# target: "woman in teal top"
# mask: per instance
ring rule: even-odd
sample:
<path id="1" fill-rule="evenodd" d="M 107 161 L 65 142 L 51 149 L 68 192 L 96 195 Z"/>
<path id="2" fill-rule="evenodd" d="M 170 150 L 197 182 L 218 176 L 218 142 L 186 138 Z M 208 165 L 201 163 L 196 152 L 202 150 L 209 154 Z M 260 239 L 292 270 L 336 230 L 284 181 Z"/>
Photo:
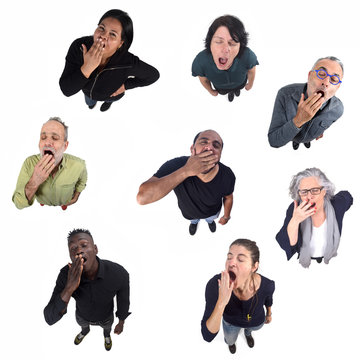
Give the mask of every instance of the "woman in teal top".
<path id="1" fill-rule="evenodd" d="M 243 24 L 238 18 L 230 15 L 226 15 L 218 18 L 212 23 L 208 31 L 205 42 L 205 49 L 198 54 L 194 60 L 192 66 L 192 76 L 198 76 L 201 83 L 210 94 L 214 96 L 228 94 L 229 102 L 233 101 L 234 96 L 239 96 L 242 88 L 249 90 L 252 88 L 255 77 L 255 68 L 258 63 L 256 55 L 247 47 L 248 37 Z"/>

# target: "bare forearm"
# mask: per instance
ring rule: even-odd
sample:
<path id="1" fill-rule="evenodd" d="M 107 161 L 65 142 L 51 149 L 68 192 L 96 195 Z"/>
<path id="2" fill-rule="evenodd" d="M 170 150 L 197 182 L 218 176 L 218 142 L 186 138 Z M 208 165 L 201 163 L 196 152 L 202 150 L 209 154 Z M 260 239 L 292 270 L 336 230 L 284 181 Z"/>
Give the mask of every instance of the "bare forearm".
<path id="1" fill-rule="evenodd" d="M 222 305 L 218 300 L 213 311 L 211 315 L 206 322 L 206 326 L 209 331 L 214 334 L 215 334 L 220 330 L 221 322 L 224 310 L 224 309 L 226 305 Z"/>
<path id="2" fill-rule="evenodd" d="M 160 178 L 153 177 L 151 178 L 140 186 L 139 191 L 137 195 L 137 200 L 140 205 L 145 205 L 159 200 L 165 196 L 178 185 L 185 180 L 188 176 L 184 168 L 183 167 L 164 177 Z"/>
<path id="3" fill-rule="evenodd" d="M 232 196 L 225 197 L 223 201 L 224 209 L 224 215 L 226 218 L 230 218 L 230 216 L 233 204 L 233 196 L 231 195 Z"/>
<path id="4" fill-rule="evenodd" d="M 210 81 L 205 77 L 200 77 L 199 75 L 199 79 L 204 88 L 211 94 L 214 95 L 216 93 L 217 95 L 217 91 L 213 89 Z"/>
<path id="5" fill-rule="evenodd" d="M 252 69 L 248 70 L 247 75 L 248 79 L 248 83 L 247 83 L 249 87 L 252 87 L 254 82 L 256 71 L 256 69 L 255 65 Z"/>
<path id="6" fill-rule="evenodd" d="M 26 185 L 25 188 L 25 194 L 28 201 L 31 201 L 35 195 L 37 190 L 39 186 L 31 177 L 29 181 Z"/>

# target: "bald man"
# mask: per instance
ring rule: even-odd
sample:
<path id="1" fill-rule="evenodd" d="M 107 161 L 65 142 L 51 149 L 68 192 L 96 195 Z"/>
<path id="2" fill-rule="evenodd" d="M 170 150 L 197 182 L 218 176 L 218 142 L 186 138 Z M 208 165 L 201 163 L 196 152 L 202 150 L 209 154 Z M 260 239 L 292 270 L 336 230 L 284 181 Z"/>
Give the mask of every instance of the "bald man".
<path id="1" fill-rule="evenodd" d="M 68 127 L 57 117 L 52 117 L 42 127 L 40 135 L 39 148 L 40 154 L 28 157 L 24 162 L 18 178 L 17 184 L 12 199 L 17 208 L 20 209 L 31 206 L 36 198 L 41 205 L 61 206 L 63 210 L 77 201 L 82 191 L 86 187 L 87 173 L 84 160 L 78 158 L 72 155 L 64 154 L 68 146 Z"/>
<path id="2" fill-rule="evenodd" d="M 191 235 L 195 234 L 197 229 L 197 225 L 201 219 L 205 219 L 211 232 L 216 232 L 216 226 L 215 219 L 219 216 L 223 203 L 224 207 L 224 215 L 220 218 L 219 223 L 224 225 L 229 221 L 233 202 L 233 194 L 235 182 L 235 176 L 230 168 L 220 163 L 221 154 L 223 147 L 223 142 L 219 134 L 212 130 L 207 130 L 197 134 L 190 149 L 191 153 L 191 157 L 185 156 L 179 157 L 168 161 L 148 180 L 141 185 L 137 197 L 138 203 L 142 205 L 148 204 L 159 200 L 165 196 L 173 189 L 178 199 L 178 205 L 184 217 L 191 221 L 189 231 Z"/>

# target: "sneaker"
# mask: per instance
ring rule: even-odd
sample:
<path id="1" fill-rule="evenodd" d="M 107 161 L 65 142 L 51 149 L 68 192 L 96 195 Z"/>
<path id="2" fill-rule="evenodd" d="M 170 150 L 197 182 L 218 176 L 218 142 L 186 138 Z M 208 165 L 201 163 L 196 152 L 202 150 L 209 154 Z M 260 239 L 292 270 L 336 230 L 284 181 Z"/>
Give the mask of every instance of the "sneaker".
<path id="1" fill-rule="evenodd" d="M 232 354 L 236 353 L 236 344 L 232 344 L 234 345 L 228 345 L 230 353 Z"/>
<path id="2" fill-rule="evenodd" d="M 112 341 L 110 336 L 106 337 L 104 339 L 104 345 L 106 350 L 109 351 L 111 350 L 112 346 Z"/>
<path id="3" fill-rule="evenodd" d="M 62 210 L 66 211 L 65 210 L 67 209 L 67 205 L 63 205 L 61 206 Z"/>
<path id="4" fill-rule="evenodd" d="M 113 102 L 105 102 L 101 105 L 100 110 L 101 112 L 105 112 L 106 111 L 111 107 L 112 103 Z"/>
<path id="5" fill-rule="evenodd" d="M 190 235 L 194 235 L 196 233 L 197 229 L 197 224 L 193 224 L 191 223 L 189 227 L 189 231 Z"/>
<path id="6" fill-rule="evenodd" d="M 76 336 L 74 340 L 74 344 L 76 345 L 79 345 L 82 341 L 86 335 L 83 335 L 81 332 L 77 335 Z"/>
<path id="7" fill-rule="evenodd" d="M 311 144 L 311 142 L 306 142 L 308 143 L 304 143 L 304 145 L 306 148 L 310 148 Z"/>
<path id="8" fill-rule="evenodd" d="M 213 222 L 208 224 L 210 230 L 213 234 L 216 230 L 216 224 L 214 220 Z"/>
<path id="9" fill-rule="evenodd" d="M 254 340 L 251 334 L 249 335 L 245 335 L 247 343 L 250 348 L 253 348 L 254 346 Z"/>
<path id="10" fill-rule="evenodd" d="M 229 102 L 232 102 L 234 98 L 234 91 L 233 93 L 232 91 L 228 93 L 228 98 Z"/>
<path id="11" fill-rule="evenodd" d="M 294 150 L 297 150 L 299 147 L 299 143 L 297 143 L 293 141 L 292 144 Z"/>

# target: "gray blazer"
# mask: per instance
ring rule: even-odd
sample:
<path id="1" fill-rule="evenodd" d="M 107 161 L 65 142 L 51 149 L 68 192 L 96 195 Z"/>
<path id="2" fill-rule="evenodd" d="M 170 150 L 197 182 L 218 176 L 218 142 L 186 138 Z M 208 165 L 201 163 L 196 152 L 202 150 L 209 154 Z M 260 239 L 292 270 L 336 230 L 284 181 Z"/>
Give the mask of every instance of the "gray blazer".
<path id="1" fill-rule="evenodd" d="M 268 139 L 271 146 L 277 148 L 283 146 L 292 140 L 298 143 L 306 143 L 311 141 L 323 134 L 325 130 L 331 126 L 336 120 L 342 116 L 344 108 L 342 102 L 338 98 L 334 96 L 326 102 L 311 120 L 300 128 L 295 127 L 293 120 L 297 112 L 297 109 L 302 93 L 306 95 L 307 83 L 303 84 L 293 84 L 285 86 L 279 90 L 275 101 L 273 113 L 268 135 Z"/>

